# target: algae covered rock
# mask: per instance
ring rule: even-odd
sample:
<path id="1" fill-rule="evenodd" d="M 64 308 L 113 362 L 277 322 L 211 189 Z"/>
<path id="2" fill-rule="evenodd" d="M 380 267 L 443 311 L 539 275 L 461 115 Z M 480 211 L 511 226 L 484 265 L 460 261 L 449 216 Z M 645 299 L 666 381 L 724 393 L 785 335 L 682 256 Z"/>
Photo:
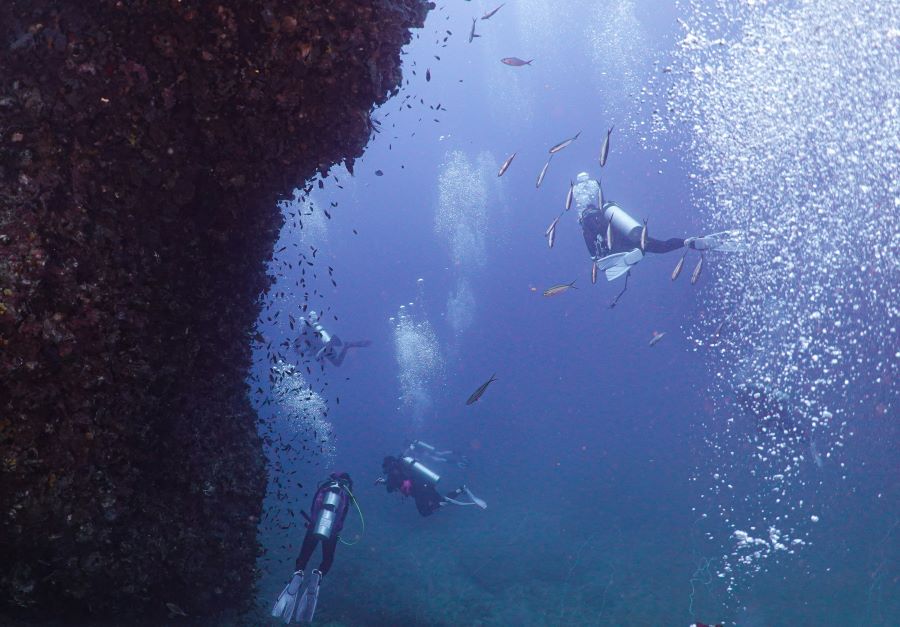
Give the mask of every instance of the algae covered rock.
<path id="1" fill-rule="evenodd" d="M 249 335 L 258 312 L 258 296 L 270 284 L 264 268 L 282 221 L 276 205 L 315 173 L 360 155 L 371 133 L 370 109 L 395 91 L 400 80 L 399 51 L 432 6 L 419 0 L 220 1 L 192 0 L 8 0 L 0 4 L 0 556 L 0 609 L 9 616 L 142 616 L 151 621 L 169 616 L 168 602 L 194 616 L 246 609 L 252 597 L 258 548 L 256 534 L 265 486 L 265 461 L 245 383 L 250 361 Z"/>

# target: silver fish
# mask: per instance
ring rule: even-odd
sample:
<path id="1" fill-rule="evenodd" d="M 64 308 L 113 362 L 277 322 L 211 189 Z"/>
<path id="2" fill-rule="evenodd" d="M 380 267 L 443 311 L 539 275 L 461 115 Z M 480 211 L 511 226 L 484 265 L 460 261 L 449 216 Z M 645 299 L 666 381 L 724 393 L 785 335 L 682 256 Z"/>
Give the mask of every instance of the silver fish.
<path id="1" fill-rule="evenodd" d="M 525 61 L 516 57 L 508 57 L 506 58 L 502 58 L 501 62 L 507 65 L 515 67 L 520 67 L 526 65 L 530 65 L 534 59 Z"/>
<path id="2" fill-rule="evenodd" d="M 475 29 L 477 21 L 477 18 L 473 18 L 473 22 L 472 25 L 468 39 L 468 42 L 471 43 L 472 42 L 474 38 L 479 37 L 481 36 L 475 33 Z"/>
<path id="3" fill-rule="evenodd" d="M 548 169 L 550 164 L 550 158 L 547 162 L 543 167 L 536 182 L 536 188 L 539 188 L 541 185 Z"/>
<path id="4" fill-rule="evenodd" d="M 549 237 L 550 234 L 555 228 L 562 214 L 560 214 L 560 216 L 557 216 L 545 232 L 545 237 Z"/>
<path id="5" fill-rule="evenodd" d="M 685 252 L 679 260 L 676 265 L 671 275 L 671 280 L 673 281 L 677 279 L 681 272 L 683 268 L 687 252 Z"/>
<path id="6" fill-rule="evenodd" d="M 613 246 L 613 238 L 612 215 L 612 210 L 608 223 L 606 237 L 606 245 L 611 253 Z"/>
<path id="7" fill-rule="evenodd" d="M 573 201 L 574 193 L 574 183 L 570 180 L 570 187 L 567 193 L 565 204 L 565 209 L 566 211 L 570 210 Z"/>
<path id="8" fill-rule="evenodd" d="M 514 152 L 508 157 L 502 165 L 499 171 L 497 176 L 500 177 L 507 171 L 517 153 L 518 152 Z"/>
<path id="9" fill-rule="evenodd" d="M 604 195 L 602 185 L 602 178 L 598 180 L 598 207 L 602 212 L 604 201 Z"/>
<path id="10" fill-rule="evenodd" d="M 551 250 L 555 242 L 556 224 L 555 220 L 553 224 L 552 224 L 548 234 L 548 246 Z"/>
<path id="11" fill-rule="evenodd" d="M 505 4 L 504 2 L 503 4 L 501 4 L 496 8 L 484 14 L 481 18 L 482 20 L 486 20 L 490 18 L 498 12 Z"/>
<path id="12" fill-rule="evenodd" d="M 695 285 L 698 280 L 702 270 L 703 262 L 704 258 L 702 253 L 700 259 L 693 272 L 691 278 L 691 285 Z"/>
<path id="13" fill-rule="evenodd" d="M 486 390 L 490 383 L 496 380 L 496 376 L 494 373 L 489 380 L 484 383 L 474 392 L 470 395 L 466 402 L 466 405 L 470 405 L 474 403 L 479 400 Z"/>
<path id="14" fill-rule="evenodd" d="M 640 243 L 640 247 L 642 252 L 646 252 L 646 248 L 648 235 L 647 223 L 647 219 L 643 219 L 643 227 L 641 233 Z"/>
<path id="15" fill-rule="evenodd" d="M 602 145 L 599 159 L 599 163 L 601 167 L 605 166 L 608 157 L 610 138 L 610 136 L 614 128 L 615 127 L 610 127 L 607 132 L 607 134 Z"/>
<path id="16" fill-rule="evenodd" d="M 544 291 L 543 294 L 545 297 L 549 297 L 557 295 L 569 290 L 570 289 L 577 289 L 574 285 L 575 281 L 568 284 L 559 284 L 551 287 Z"/>
<path id="17" fill-rule="evenodd" d="M 661 332 L 661 333 L 654 331 L 653 335 L 649 342 L 649 346 L 651 347 L 658 343 L 665 335 L 665 332 Z"/>
<path id="18" fill-rule="evenodd" d="M 592 284 L 596 284 L 598 270 L 596 262 L 592 262 L 592 266 L 591 277 Z"/>
<path id="19" fill-rule="evenodd" d="M 550 148 L 549 151 L 550 154 L 554 154 L 560 151 L 568 146 L 576 140 L 580 134 L 580 130 L 576 135 L 557 144 Z"/>

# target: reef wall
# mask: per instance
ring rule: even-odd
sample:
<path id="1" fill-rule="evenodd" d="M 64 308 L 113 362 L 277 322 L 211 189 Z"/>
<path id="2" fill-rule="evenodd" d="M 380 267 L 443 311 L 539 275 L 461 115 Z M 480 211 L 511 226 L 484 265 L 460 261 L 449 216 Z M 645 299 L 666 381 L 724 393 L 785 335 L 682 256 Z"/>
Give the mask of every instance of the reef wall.
<path id="1" fill-rule="evenodd" d="M 143 617 L 152 622 L 168 615 L 171 602 L 192 616 L 241 611 L 251 602 L 255 578 L 256 532 L 265 486 L 265 464 L 245 381 L 250 363 L 250 335 L 268 279 L 264 269 L 282 221 L 275 203 L 316 173 L 360 155 L 371 133 L 370 109 L 395 92 L 401 78 L 399 51 L 433 5 L 419 0 L 20 0 L 7 0 L 0 5 L 0 551 L 0 614 L 23 617 Z"/>

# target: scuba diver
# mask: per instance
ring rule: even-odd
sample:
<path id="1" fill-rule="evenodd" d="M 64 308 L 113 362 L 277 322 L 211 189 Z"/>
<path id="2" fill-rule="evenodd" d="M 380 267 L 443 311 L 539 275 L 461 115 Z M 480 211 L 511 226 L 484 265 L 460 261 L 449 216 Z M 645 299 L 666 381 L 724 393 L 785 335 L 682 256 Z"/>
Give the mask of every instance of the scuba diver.
<path id="1" fill-rule="evenodd" d="M 468 458 L 463 454 L 450 450 L 437 450 L 435 446 L 430 445 L 420 440 L 414 440 L 409 445 L 403 456 L 411 456 L 415 457 L 418 453 L 418 459 L 426 458 L 435 462 L 446 462 L 455 464 L 458 468 L 463 469 L 467 468 L 469 464 Z"/>
<path id="2" fill-rule="evenodd" d="M 319 361 L 327 359 L 335 366 L 340 366 L 345 359 L 348 349 L 359 347 L 367 347 L 371 345 L 371 340 L 362 340 L 345 343 L 336 335 L 331 334 L 325 330 L 321 323 L 319 314 L 311 309 L 306 318 L 301 317 L 300 321 L 304 326 L 304 330 L 311 329 L 313 334 L 321 345 L 315 355 L 315 359 Z M 313 342 L 307 338 L 298 338 L 295 342 L 295 349 L 300 350 L 306 343 L 306 348 L 312 348 Z"/>
<path id="3" fill-rule="evenodd" d="M 353 483 L 349 473 L 330 473 L 330 477 L 320 484 L 314 496 L 310 514 L 301 512 L 307 521 L 306 525 L 307 529 L 291 580 L 280 594 L 272 611 L 272 617 L 282 617 L 285 622 L 311 622 L 315 611 L 321 582 L 331 567 L 333 562 L 336 548 L 351 501 L 356 505 L 362 521 L 362 513 L 352 493 Z M 319 541 L 322 545 L 322 559 L 318 568 L 313 570 L 309 579 L 304 588 L 304 571 Z"/>
<path id="4" fill-rule="evenodd" d="M 411 455 L 404 454 L 400 457 L 386 456 L 382 465 L 383 475 L 376 480 L 376 485 L 385 483 L 388 493 L 398 491 L 405 496 L 412 496 L 421 516 L 429 516 L 443 507 L 450 504 L 462 506 L 474 505 L 486 510 L 487 505 L 485 501 L 477 497 L 464 485 L 442 497 L 435 487 L 441 477 Z M 471 502 L 457 500 L 464 494 L 470 498 Z"/>
<path id="5" fill-rule="evenodd" d="M 615 202 L 602 199 L 601 185 L 586 172 L 578 174 L 573 190 L 573 200 L 579 211 L 579 219 L 585 242 L 592 260 L 605 274 L 607 280 L 611 281 L 625 274 L 626 280 L 632 266 L 640 262 L 646 252 L 663 253 L 687 247 L 701 252 L 709 250 L 733 252 L 738 250 L 737 231 L 725 231 L 701 237 L 675 238 L 660 240 L 646 236 L 642 237 L 646 222 L 643 226 Z"/>

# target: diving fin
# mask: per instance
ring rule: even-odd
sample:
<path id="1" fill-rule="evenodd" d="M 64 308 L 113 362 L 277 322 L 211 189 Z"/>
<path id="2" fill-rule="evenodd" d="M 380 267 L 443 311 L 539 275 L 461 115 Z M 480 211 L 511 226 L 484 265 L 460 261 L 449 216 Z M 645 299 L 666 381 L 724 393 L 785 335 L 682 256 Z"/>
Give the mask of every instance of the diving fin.
<path id="1" fill-rule="evenodd" d="M 477 497 L 471 492 L 467 486 L 463 486 L 463 488 L 466 493 L 472 501 L 472 502 L 483 510 L 487 508 L 487 504 L 484 500 Z"/>
<path id="2" fill-rule="evenodd" d="M 304 574 L 302 570 L 294 572 L 290 582 L 285 587 L 279 596 L 272 610 L 272 616 L 278 618 L 283 618 L 286 624 L 291 623 L 295 616 L 298 605 L 298 596 L 303 582 Z"/>
<path id="3" fill-rule="evenodd" d="M 739 252 L 741 247 L 737 239 L 740 235 L 740 230 L 731 230 L 729 231 L 724 231 L 700 237 L 690 237 L 685 240 L 685 246 L 697 250 L 703 251 L 708 250 L 724 252 Z"/>
<path id="4" fill-rule="evenodd" d="M 309 582 L 300 598 L 296 614 L 296 619 L 302 623 L 311 623 L 313 619 L 316 608 L 318 596 L 322 578 L 322 573 L 317 569 L 313 569 Z"/>
<path id="5" fill-rule="evenodd" d="M 604 257 L 597 262 L 598 269 L 604 271 L 606 277 L 608 281 L 612 281 L 627 273 L 632 267 L 642 260 L 643 254 L 639 248 L 635 248 L 628 252 L 616 253 Z"/>

